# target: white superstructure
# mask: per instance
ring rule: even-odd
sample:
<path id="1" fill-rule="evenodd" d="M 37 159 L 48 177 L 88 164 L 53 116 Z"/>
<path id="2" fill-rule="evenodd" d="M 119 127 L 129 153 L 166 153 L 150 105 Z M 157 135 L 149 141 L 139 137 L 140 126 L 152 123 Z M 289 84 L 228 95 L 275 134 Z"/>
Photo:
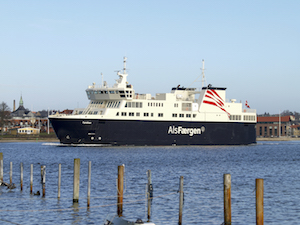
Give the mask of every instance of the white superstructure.
<path id="1" fill-rule="evenodd" d="M 223 122 L 256 122 L 256 110 L 244 108 L 242 103 L 237 103 L 235 99 L 225 102 L 226 96 L 225 97 L 226 88 L 217 88 L 209 86 L 203 87 L 201 91 L 197 91 L 196 88 L 184 88 L 179 86 L 175 88 L 169 93 L 159 93 L 154 96 L 150 94 L 141 94 L 135 93 L 132 85 L 127 83 L 126 60 L 124 56 L 124 67 L 122 72 L 116 73 L 119 77 L 111 88 L 105 82 L 98 86 L 94 83 L 87 88 L 86 92 L 90 102 L 86 109 L 75 109 L 72 116 L 86 118 L 96 118 L 136 120 L 142 119 L 143 120 L 192 121 Z M 196 98 L 197 94 L 200 97 Z"/>

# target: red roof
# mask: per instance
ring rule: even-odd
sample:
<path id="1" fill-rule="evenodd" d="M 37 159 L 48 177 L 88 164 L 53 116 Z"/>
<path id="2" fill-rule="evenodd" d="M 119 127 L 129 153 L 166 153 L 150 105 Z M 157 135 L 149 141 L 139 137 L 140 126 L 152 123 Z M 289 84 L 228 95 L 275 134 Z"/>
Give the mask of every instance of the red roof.
<path id="1" fill-rule="evenodd" d="M 257 118 L 257 122 L 279 122 L 279 116 L 271 116 L 269 117 L 265 116 L 267 117 L 263 116 L 258 116 Z M 280 119 L 281 122 L 288 122 L 294 120 L 294 116 L 281 116 Z"/>
<path id="2" fill-rule="evenodd" d="M 61 112 L 63 114 L 72 114 L 73 110 L 66 109 Z"/>

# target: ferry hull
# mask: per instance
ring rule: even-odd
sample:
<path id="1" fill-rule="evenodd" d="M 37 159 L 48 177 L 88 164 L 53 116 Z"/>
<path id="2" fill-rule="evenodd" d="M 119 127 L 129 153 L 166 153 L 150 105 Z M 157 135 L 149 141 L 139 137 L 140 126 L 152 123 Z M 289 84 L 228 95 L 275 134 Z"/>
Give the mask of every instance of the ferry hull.
<path id="1" fill-rule="evenodd" d="M 88 144 L 119 145 L 130 145 L 141 146 L 148 145 L 152 146 L 159 145 L 246 145 L 256 143 L 256 136 L 255 123 L 212 122 L 178 121 L 168 121 L 114 120 L 88 119 L 90 120 L 76 119 L 49 118 L 60 142 L 64 144 Z"/>

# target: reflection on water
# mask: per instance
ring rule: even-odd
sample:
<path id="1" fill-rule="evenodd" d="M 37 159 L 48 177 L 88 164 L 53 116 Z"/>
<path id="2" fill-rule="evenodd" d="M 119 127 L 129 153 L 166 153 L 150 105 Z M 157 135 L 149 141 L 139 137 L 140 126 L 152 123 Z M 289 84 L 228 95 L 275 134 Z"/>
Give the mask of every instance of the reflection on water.
<path id="1" fill-rule="evenodd" d="M 2 224 L 103 224 L 107 214 L 116 214 L 117 191 L 116 187 L 117 169 L 118 165 L 125 164 L 125 185 L 123 213 L 127 219 L 134 221 L 139 217 L 147 222 L 147 205 L 145 193 L 147 182 L 146 170 L 151 170 L 154 195 L 151 206 L 151 221 L 157 224 L 178 224 L 179 196 L 178 192 L 180 175 L 184 177 L 184 193 L 183 224 L 221 224 L 223 220 L 223 174 L 230 173 L 232 178 L 232 223 L 237 224 L 255 224 L 255 178 L 264 178 L 264 216 L 266 224 L 297 224 L 300 216 L 298 208 L 300 197 L 299 163 L 300 159 L 300 142 L 292 142 L 260 142 L 256 145 L 246 146 L 229 146 L 145 147 L 60 147 L 54 144 L 28 143 L 0 143 L 0 149 L 4 158 L 4 181 L 9 181 L 9 163 L 13 162 L 13 181 L 18 188 L 10 190 L 0 186 L 0 220 Z M 79 203 L 73 204 L 73 168 L 74 158 L 80 158 L 80 196 Z M 33 192 L 42 191 L 40 166 L 45 164 L 47 169 L 46 180 L 46 196 L 30 195 L 30 163 L 34 168 Z M 87 205 L 88 161 L 92 163 L 90 208 Z M 58 166 L 61 162 L 61 198 L 57 199 L 58 183 Z M 20 162 L 23 162 L 23 191 L 20 191 Z"/>

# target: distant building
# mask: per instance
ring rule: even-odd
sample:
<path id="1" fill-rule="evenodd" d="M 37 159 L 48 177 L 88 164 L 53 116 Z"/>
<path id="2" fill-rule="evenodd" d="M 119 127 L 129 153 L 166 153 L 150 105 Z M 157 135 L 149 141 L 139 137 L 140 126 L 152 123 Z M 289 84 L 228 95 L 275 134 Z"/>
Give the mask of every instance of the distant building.
<path id="1" fill-rule="evenodd" d="M 22 97 L 21 95 L 19 103 L 19 107 L 14 111 L 11 114 L 12 117 L 32 117 L 33 115 L 29 110 L 24 108 L 24 106 Z"/>
<path id="2" fill-rule="evenodd" d="M 40 129 L 29 127 L 26 127 L 22 128 L 18 128 L 11 131 L 11 134 L 17 135 L 15 134 L 22 135 L 27 135 L 38 134 L 40 133 Z"/>
<path id="3" fill-rule="evenodd" d="M 42 132 L 46 132 L 48 128 L 48 116 L 47 111 L 37 112 L 39 113 L 32 112 L 24 107 L 24 103 L 21 95 L 19 103 L 19 106 L 15 111 L 11 112 L 11 116 L 9 129 L 11 129 L 11 133 L 17 133 L 19 134 L 19 131 L 16 131 L 17 129 L 22 128 L 29 128 L 27 127 L 35 128 Z M 28 132 L 29 133 L 37 133 L 32 131 Z M 25 131 L 20 131 L 20 132 L 24 132 Z"/>
<path id="4" fill-rule="evenodd" d="M 291 136 L 292 134 L 292 129 L 293 121 L 295 121 L 295 117 L 293 116 L 258 116 L 257 119 L 256 131 L 256 135 L 259 137 L 270 137 L 287 136 Z"/>
<path id="5" fill-rule="evenodd" d="M 293 137 L 300 137 L 300 125 L 292 125 L 291 128 L 291 133 Z"/>

